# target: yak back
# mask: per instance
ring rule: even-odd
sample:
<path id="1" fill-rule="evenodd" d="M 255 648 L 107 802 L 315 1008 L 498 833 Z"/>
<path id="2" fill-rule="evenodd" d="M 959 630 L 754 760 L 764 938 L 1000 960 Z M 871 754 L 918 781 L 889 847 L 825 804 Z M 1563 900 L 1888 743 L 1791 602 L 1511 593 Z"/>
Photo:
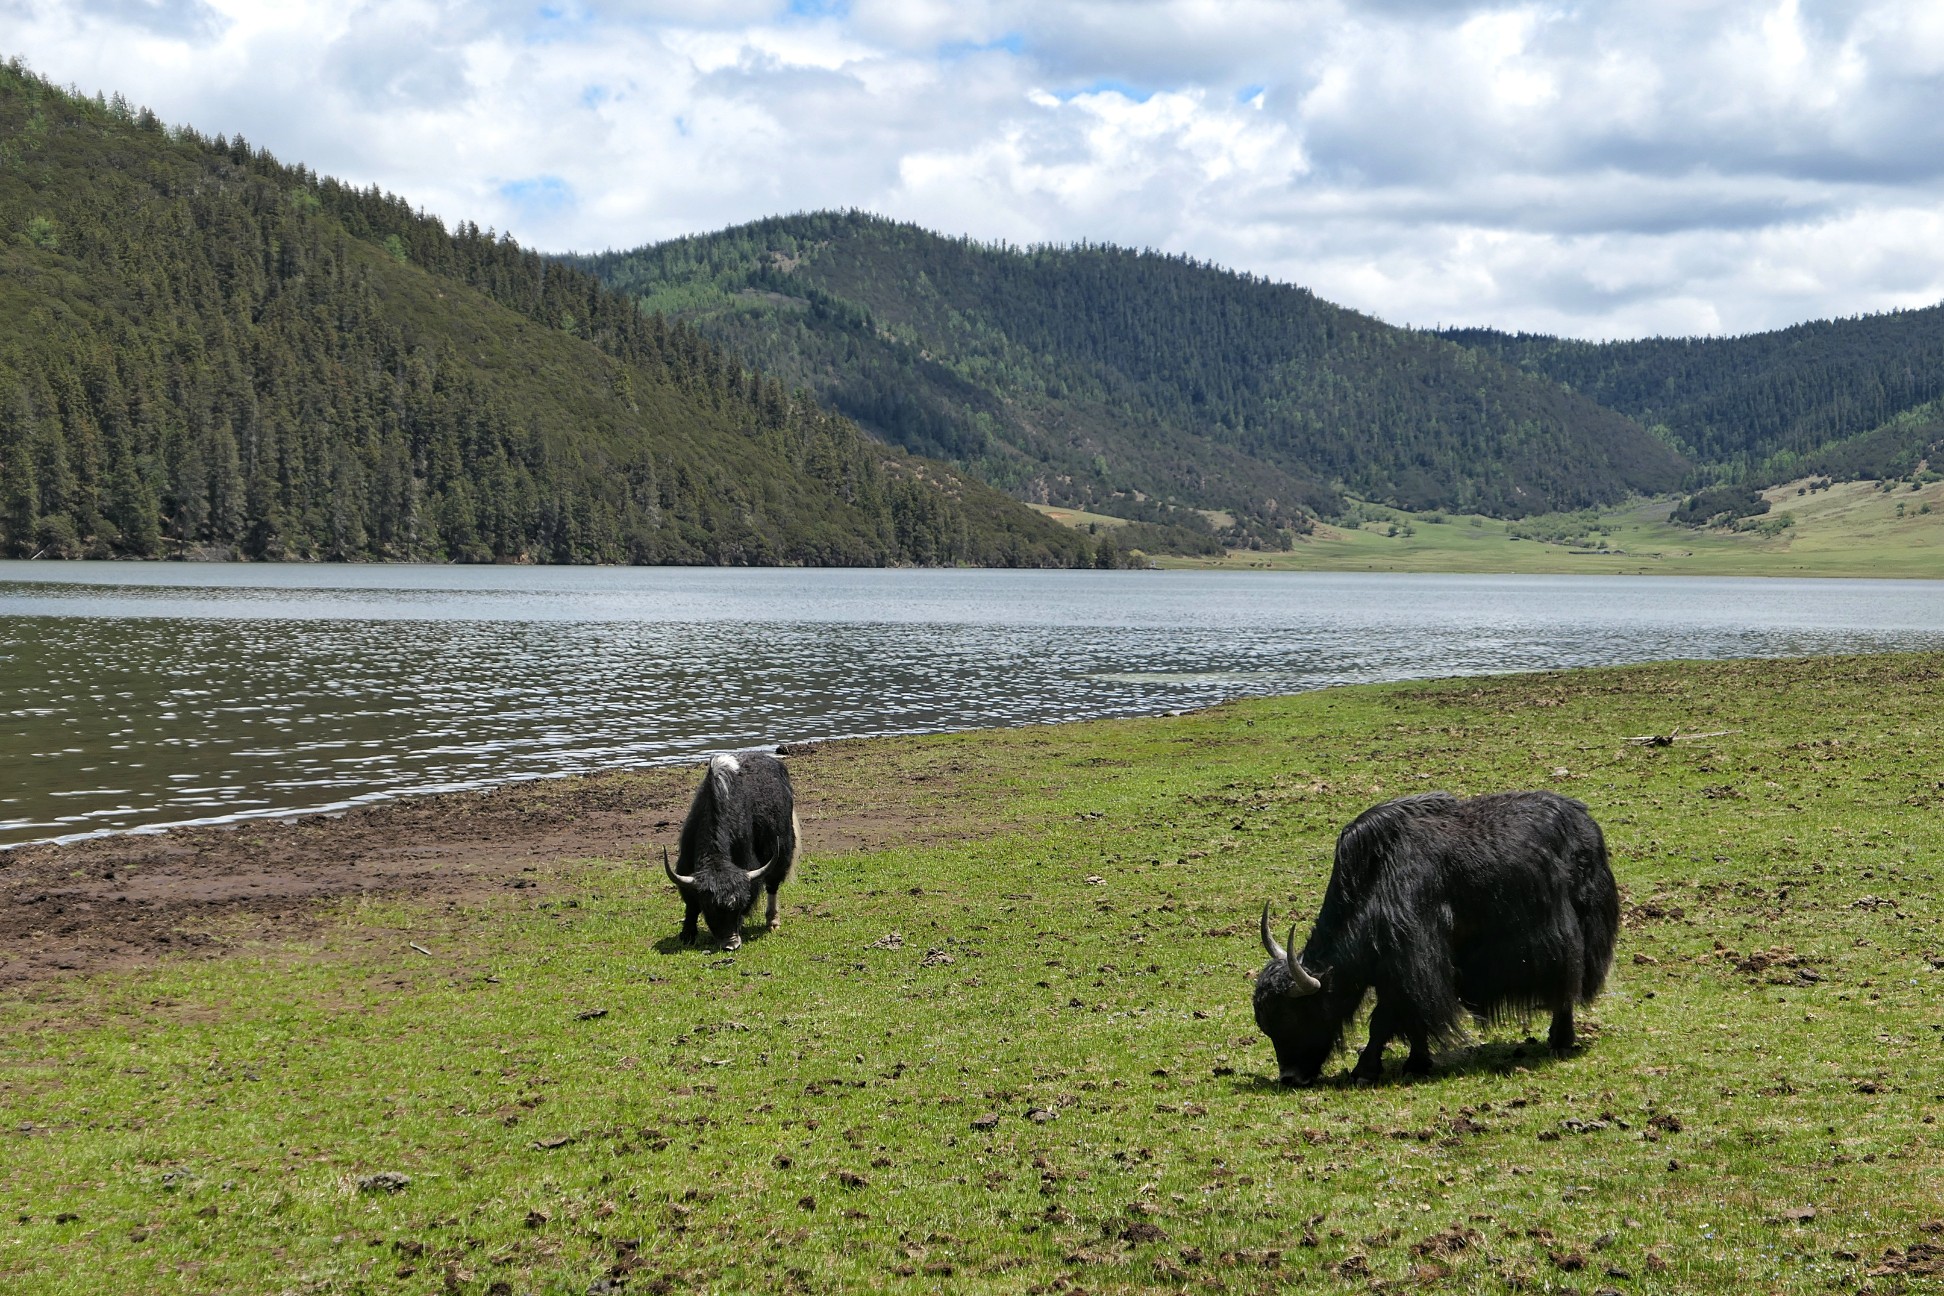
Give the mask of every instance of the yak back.
<path id="1" fill-rule="evenodd" d="M 1341 832 L 1326 896 L 1301 959 L 1336 996 L 1352 996 L 1351 1012 L 1367 987 L 1411 1010 L 1431 1034 L 1448 1038 L 1460 1033 L 1465 1013 L 1483 1016 L 1591 1000 L 1603 982 L 1618 927 L 1618 898 L 1600 831 L 1583 804 L 1548 791 L 1492 794 L 1463 800 L 1442 791 L 1403 798 L 1369 808 Z"/>
<path id="2" fill-rule="evenodd" d="M 793 794 L 787 770 L 781 761 L 764 753 L 747 753 L 735 756 L 721 755 L 712 758 L 706 777 L 696 792 L 680 835 L 677 871 L 686 874 L 727 861 L 745 871 L 756 869 L 780 854 L 779 864 L 793 854 Z"/>

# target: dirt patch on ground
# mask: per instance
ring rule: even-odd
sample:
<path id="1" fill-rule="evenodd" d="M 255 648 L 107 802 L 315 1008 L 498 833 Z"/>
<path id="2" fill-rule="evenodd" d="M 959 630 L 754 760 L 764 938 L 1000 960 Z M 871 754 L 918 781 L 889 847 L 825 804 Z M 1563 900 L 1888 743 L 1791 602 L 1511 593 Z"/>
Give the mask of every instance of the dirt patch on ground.
<path id="1" fill-rule="evenodd" d="M 437 901 L 468 899 L 510 888 L 546 887 L 562 863 L 591 858 L 638 858 L 658 865 L 661 846 L 673 847 L 699 774 L 696 767 L 658 767 L 512 785 L 488 791 L 409 797 L 342 812 L 112 837 L 0 852 L 0 986 L 146 963 L 171 954 L 217 953 L 234 939 L 301 935 L 334 902 L 362 895 Z M 938 762 L 906 741 L 880 740 L 820 744 L 789 753 L 808 859 L 899 844 L 963 839 L 993 821 L 962 782 L 941 776 Z"/>

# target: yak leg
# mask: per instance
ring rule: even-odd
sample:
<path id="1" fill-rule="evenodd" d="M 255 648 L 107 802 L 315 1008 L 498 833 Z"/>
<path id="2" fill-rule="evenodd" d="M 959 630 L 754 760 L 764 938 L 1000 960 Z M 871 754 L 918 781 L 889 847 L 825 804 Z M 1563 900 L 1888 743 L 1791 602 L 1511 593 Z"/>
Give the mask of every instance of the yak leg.
<path id="1" fill-rule="evenodd" d="M 1570 1003 L 1563 1007 L 1555 1009 L 1552 1016 L 1548 1040 L 1551 1050 L 1558 1054 L 1571 1051 L 1576 1046 L 1576 1032 L 1572 1007 Z"/>
<path id="2" fill-rule="evenodd" d="M 692 945 L 698 942 L 698 929 L 697 925 L 700 908 L 694 904 L 688 904 L 680 937 L 683 942 Z"/>
<path id="3" fill-rule="evenodd" d="M 1402 1069 L 1405 1075 L 1426 1075 L 1432 1070 L 1428 1033 L 1412 1011 L 1388 1009 L 1381 996 L 1371 1015 L 1371 1039 L 1352 1074 L 1354 1078 L 1375 1080 L 1381 1076 L 1383 1047 L 1392 1037 L 1402 1034 L 1409 1040 L 1410 1050 Z"/>
<path id="4" fill-rule="evenodd" d="M 1398 1031 L 1398 1021 L 1381 998 L 1370 1014 L 1370 1038 L 1351 1074 L 1354 1080 L 1374 1080 L 1381 1078 L 1383 1063 L 1383 1051 L 1388 1042 Z"/>
<path id="5" fill-rule="evenodd" d="M 778 894 L 785 881 L 794 876 L 799 857 L 801 842 L 800 824 L 793 809 L 790 824 L 790 851 L 783 874 L 770 880 L 768 884 L 768 897 L 766 920 L 768 930 L 774 932 L 780 928 L 780 919 L 778 913 Z"/>
<path id="6" fill-rule="evenodd" d="M 1432 1062 L 1427 1033 L 1420 1027 L 1413 1025 L 1406 1030 L 1410 1043 L 1410 1052 L 1403 1066 L 1403 1072 L 1407 1075 L 1428 1075 L 1432 1069 Z"/>

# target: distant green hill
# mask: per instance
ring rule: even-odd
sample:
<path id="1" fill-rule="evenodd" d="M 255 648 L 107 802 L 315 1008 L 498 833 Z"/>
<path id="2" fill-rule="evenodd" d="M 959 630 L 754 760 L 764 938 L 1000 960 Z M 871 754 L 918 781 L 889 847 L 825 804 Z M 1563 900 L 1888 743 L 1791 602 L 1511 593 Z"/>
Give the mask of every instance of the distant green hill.
<path id="1" fill-rule="evenodd" d="M 1021 498 L 1125 517 L 1206 528 L 1187 508 L 1232 514 L 1231 542 L 1268 539 L 1337 508 L 1339 489 L 1409 507 L 1461 508 L 1507 516 L 1601 504 L 1678 485 L 1687 465 L 1630 419 L 1485 355 L 1323 302 L 1308 291 L 1174 257 L 1095 245 L 1020 250 L 940 237 L 916 227 L 858 214 L 821 213 L 779 218 L 627 252 L 568 259 L 655 311 L 689 322 L 749 363 L 806 389 L 897 445 L 952 460 Z"/>
<path id="2" fill-rule="evenodd" d="M 1659 338 L 1596 344 L 1542 335 L 1481 330 L 1447 330 L 1442 336 L 1561 384 L 1659 430 L 1713 476 L 1764 486 L 1816 473 L 1851 479 L 1906 477 L 1944 438 L 1944 418 L 1937 403 L 1944 398 L 1944 306 L 1862 317 L 1811 322 L 1772 332 L 1722 338 Z"/>
<path id="3" fill-rule="evenodd" d="M 947 466 L 907 457 L 739 362 L 686 326 L 645 315 L 590 276 L 466 224 L 451 232 L 394 197 L 356 189 L 279 162 L 240 139 L 206 139 L 114 101 L 66 95 L 15 64 L 0 69 L 0 555 L 224 554 L 284 558 L 577 562 L 1078 564 L 1118 560 L 1114 546 L 1060 527 Z"/>

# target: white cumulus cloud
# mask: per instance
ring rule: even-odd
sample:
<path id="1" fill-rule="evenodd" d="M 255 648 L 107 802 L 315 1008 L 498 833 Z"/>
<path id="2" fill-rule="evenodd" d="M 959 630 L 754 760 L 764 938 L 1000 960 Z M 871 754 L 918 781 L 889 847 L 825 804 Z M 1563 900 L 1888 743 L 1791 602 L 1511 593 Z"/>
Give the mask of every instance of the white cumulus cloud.
<path id="1" fill-rule="evenodd" d="M 1944 300 L 1944 7 L 1931 0 L 1035 0 L 549 0 L 536 4 L 454 0 L 0 0 L 0 47 L 60 82 L 122 94 L 172 120 L 247 138 L 334 175 L 396 191 L 451 220 L 473 219 L 546 249 L 624 247 L 791 210 L 851 206 L 1012 243 L 1089 239 L 1163 248 L 1289 281 L 1402 324 L 1486 324 L 1599 337 L 1742 330 Z"/>

